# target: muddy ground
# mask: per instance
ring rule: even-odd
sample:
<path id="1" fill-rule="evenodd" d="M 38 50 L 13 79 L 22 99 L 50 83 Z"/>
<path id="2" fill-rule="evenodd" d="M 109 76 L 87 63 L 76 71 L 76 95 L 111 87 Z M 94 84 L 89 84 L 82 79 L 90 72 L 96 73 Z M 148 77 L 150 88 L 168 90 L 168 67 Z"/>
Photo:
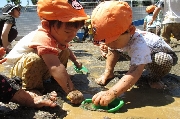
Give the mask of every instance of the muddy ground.
<path id="1" fill-rule="evenodd" d="M 177 105 L 180 105 L 180 72 L 179 67 L 180 63 L 178 60 L 178 64 L 174 66 L 169 74 L 163 78 L 163 82 L 168 86 L 166 90 L 161 90 L 151 89 L 148 85 L 144 76 L 141 77 L 139 82 L 130 89 L 120 97 L 124 100 L 125 104 L 120 110 L 115 113 L 98 112 L 86 110 L 82 109 L 79 105 L 71 105 L 65 97 L 65 95 L 60 86 L 52 79 L 51 82 L 46 82 L 44 85 L 46 90 L 44 91 L 49 92 L 55 90 L 58 94 L 58 100 L 57 102 L 58 106 L 54 108 L 45 107 L 40 109 L 37 109 L 19 106 L 19 105 L 11 102 L 8 104 L 0 103 L 0 119 L 61 119 L 120 119 L 158 119 L 176 119 L 180 117 L 180 107 Z M 93 80 L 98 77 L 103 73 L 105 66 L 105 61 L 101 61 L 97 59 L 100 55 L 99 48 L 91 43 L 70 43 L 72 44 L 71 48 L 77 56 L 78 60 L 82 62 L 84 66 L 88 68 L 90 74 L 79 74 L 74 71 L 71 60 L 69 61 L 67 69 L 68 73 L 72 75 L 72 79 L 77 89 L 83 92 L 85 98 L 90 98 L 96 93 L 102 90 L 106 90 L 107 88 L 111 86 L 118 81 L 120 77 L 121 77 L 127 72 L 129 65 L 129 61 L 122 59 L 116 64 L 115 71 L 116 77 L 111 81 L 104 87 L 97 85 Z M 175 48 L 173 48 L 180 58 L 180 47 L 179 45 Z M 2 66 L 1 69 L 2 73 L 7 73 L 5 69 Z"/>

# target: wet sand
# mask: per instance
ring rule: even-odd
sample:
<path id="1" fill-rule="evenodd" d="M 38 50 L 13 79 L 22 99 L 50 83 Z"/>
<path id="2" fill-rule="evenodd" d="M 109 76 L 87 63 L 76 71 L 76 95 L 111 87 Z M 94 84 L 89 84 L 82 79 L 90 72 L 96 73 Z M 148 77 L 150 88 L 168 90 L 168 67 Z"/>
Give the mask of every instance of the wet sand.
<path id="1" fill-rule="evenodd" d="M 151 89 L 147 83 L 145 77 L 141 77 L 140 81 L 120 97 L 125 103 L 124 106 L 115 113 L 111 113 L 92 111 L 82 109 L 79 105 L 74 105 L 70 104 L 68 100 L 65 97 L 64 93 L 54 80 L 51 81 L 51 83 L 45 83 L 46 92 L 49 92 L 53 90 L 57 91 L 59 97 L 57 102 L 58 106 L 54 108 L 50 108 L 46 107 L 46 108 L 37 109 L 22 107 L 14 103 L 5 104 L 1 103 L 0 112 L 0 118 L 13 119 L 11 118 L 22 119 L 33 119 L 31 118 L 44 119 L 79 119 L 178 119 L 180 116 L 180 106 L 179 108 L 180 102 L 180 72 L 179 67 L 180 63 L 178 60 L 178 64 L 173 67 L 171 71 L 167 76 L 163 78 L 163 82 L 168 86 L 166 90 L 161 90 Z M 78 59 L 78 60 L 82 62 L 84 66 L 88 68 L 90 73 L 88 75 L 82 74 L 77 74 L 74 70 L 71 62 L 69 61 L 67 69 L 68 73 L 72 75 L 72 79 L 77 89 L 83 92 L 85 98 L 90 98 L 96 93 L 102 90 L 106 90 L 118 81 L 120 77 L 124 75 L 128 69 L 129 65 L 129 61 L 119 61 L 115 68 L 115 73 L 116 77 L 112 80 L 104 87 L 97 85 L 94 81 L 94 79 L 100 76 L 104 71 L 105 65 L 105 61 L 96 60 L 100 53 L 99 48 L 91 43 L 72 43 L 71 49 L 74 51 Z M 179 45 L 174 49 L 180 58 L 180 47 Z M 3 67 L 1 67 L 2 72 Z"/>

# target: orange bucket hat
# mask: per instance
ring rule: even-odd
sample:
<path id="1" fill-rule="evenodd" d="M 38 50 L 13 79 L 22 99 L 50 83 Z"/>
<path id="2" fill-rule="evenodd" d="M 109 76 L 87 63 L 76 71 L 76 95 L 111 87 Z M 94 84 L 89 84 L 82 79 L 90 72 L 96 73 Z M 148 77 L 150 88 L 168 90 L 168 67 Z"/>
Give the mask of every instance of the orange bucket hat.
<path id="1" fill-rule="evenodd" d="M 79 2 L 78 0 L 38 0 L 37 7 L 37 12 L 39 17 L 48 20 L 58 20 L 64 22 L 71 22 L 84 20 L 88 19 L 88 17 L 84 10 L 82 6 Z"/>
<path id="2" fill-rule="evenodd" d="M 151 6 L 147 6 L 146 11 L 148 13 L 150 13 L 154 11 L 156 7 L 155 5 L 149 5 Z"/>
<path id="3" fill-rule="evenodd" d="M 102 2 L 93 10 L 91 18 L 91 23 L 93 27 L 94 33 L 94 40 L 95 44 L 102 41 L 103 42 L 104 42 L 107 44 L 115 40 L 131 26 L 132 22 L 132 11 L 130 7 L 127 2 L 119 1 L 104 1 L 106 2 Z"/>

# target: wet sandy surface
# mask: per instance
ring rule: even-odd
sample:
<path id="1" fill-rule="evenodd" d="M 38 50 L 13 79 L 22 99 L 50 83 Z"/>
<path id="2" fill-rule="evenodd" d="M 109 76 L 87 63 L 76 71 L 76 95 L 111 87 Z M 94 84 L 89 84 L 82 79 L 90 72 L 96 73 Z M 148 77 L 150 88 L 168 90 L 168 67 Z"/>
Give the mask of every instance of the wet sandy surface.
<path id="1" fill-rule="evenodd" d="M 1 107 L 0 108 L 0 118 L 13 119 L 13 118 L 20 119 L 30 119 L 34 118 L 39 119 L 96 119 L 158 119 L 176 119 L 180 117 L 180 97 L 180 69 L 179 67 L 180 63 L 178 60 L 178 64 L 173 67 L 171 71 L 167 76 L 163 78 L 163 82 L 168 86 L 166 90 L 161 90 L 151 89 L 148 85 L 146 81 L 146 77 L 144 76 L 141 77 L 139 82 L 130 89 L 127 92 L 120 96 L 125 103 L 123 107 L 115 113 L 111 113 L 92 111 L 82 109 L 79 105 L 71 105 L 65 98 L 64 93 L 54 80 L 50 82 L 44 84 L 46 89 L 45 91 L 49 92 L 53 90 L 56 90 L 58 94 L 58 100 L 57 102 L 58 106 L 54 108 L 50 108 L 46 107 L 45 108 L 37 109 L 22 107 L 17 104 L 13 103 L 6 104 L 0 103 Z M 100 56 L 99 48 L 95 46 L 91 43 L 72 43 L 71 49 L 74 51 L 79 61 L 81 61 L 85 67 L 87 67 L 90 73 L 88 75 L 82 74 L 77 74 L 74 70 L 71 62 L 69 61 L 67 69 L 68 73 L 72 75 L 72 79 L 77 89 L 83 92 L 85 98 L 90 98 L 96 93 L 102 90 L 105 90 L 111 86 L 118 81 L 120 77 L 124 75 L 128 69 L 129 65 L 129 61 L 119 61 L 116 66 L 115 69 L 116 78 L 112 80 L 104 87 L 97 85 L 94 81 L 94 79 L 100 76 L 104 71 L 105 65 L 105 61 L 101 61 L 96 58 Z M 180 58 L 180 46 L 174 49 Z M 2 70 L 5 74 L 7 70 L 3 71 L 3 67 L 1 67 L 1 72 Z"/>

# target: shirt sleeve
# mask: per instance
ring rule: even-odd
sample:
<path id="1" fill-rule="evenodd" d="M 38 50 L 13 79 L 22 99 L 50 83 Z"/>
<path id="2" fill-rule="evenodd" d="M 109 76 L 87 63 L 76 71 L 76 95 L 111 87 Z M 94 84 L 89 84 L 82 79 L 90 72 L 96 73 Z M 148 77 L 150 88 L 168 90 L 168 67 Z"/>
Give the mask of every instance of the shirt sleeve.
<path id="1" fill-rule="evenodd" d="M 129 50 L 129 52 L 128 52 L 131 57 L 130 65 L 135 65 L 146 64 L 152 62 L 151 57 L 151 51 L 149 47 L 148 47 L 146 43 L 143 39 L 144 38 L 140 36 L 136 36 L 138 37 L 134 37 L 136 38 L 132 40 L 134 40 L 132 45 Z"/>
<path id="2" fill-rule="evenodd" d="M 11 24 L 15 24 L 15 18 L 11 17 L 13 16 L 7 15 L 5 18 L 6 22 L 4 23 Z"/>
<path id="3" fill-rule="evenodd" d="M 147 22 L 147 15 L 144 19 L 144 22 Z"/>
<path id="4" fill-rule="evenodd" d="M 42 31 L 38 31 L 35 35 L 32 41 L 29 46 L 31 48 L 37 49 L 37 53 L 39 56 L 42 55 L 47 54 L 51 54 L 58 55 L 59 51 L 58 45 L 56 43 L 55 39 L 54 39 L 49 35 L 48 34 L 48 33 Z"/>

